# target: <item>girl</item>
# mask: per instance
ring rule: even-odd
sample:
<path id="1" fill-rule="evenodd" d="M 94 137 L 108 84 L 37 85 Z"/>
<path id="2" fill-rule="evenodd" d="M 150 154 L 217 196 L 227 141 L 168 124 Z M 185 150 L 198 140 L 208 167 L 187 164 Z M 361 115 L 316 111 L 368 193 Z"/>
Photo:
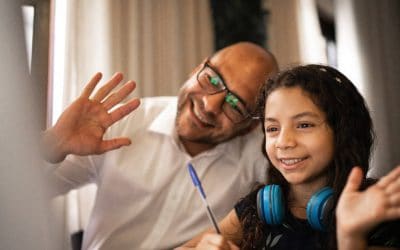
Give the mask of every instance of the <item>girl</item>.
<path id="1" fill-rule="evenodd" d="M 260 186 L 239 202 L 231 212 L 220 223 L 221 235 L 214 234 L 212 230 L 195 238 L 183 246 L 201 249 L 235 249 L 239 246 L 244 249 L 365 249 L 369 246 L 400 248 L 400 221 L 395 219 L 400 219 L 400 167 L 396 168 L 388 175 L 377 182 L 366 178 L 374 136 L 371 118 L 363 98 L 352 83 L 342 74 L 331 67 L 319 65 L 305 65 L 284 71 L 264 85 L 259 100 L 260 113 L 264 134 L 264 152 L 272 167 L 268 171 L 267 185 Z"/>

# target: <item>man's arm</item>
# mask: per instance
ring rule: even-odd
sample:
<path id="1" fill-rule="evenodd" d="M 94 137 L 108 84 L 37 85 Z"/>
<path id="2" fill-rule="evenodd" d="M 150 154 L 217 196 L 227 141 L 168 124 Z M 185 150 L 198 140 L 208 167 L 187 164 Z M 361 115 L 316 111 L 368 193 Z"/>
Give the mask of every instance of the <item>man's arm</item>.
<path id="1" fill-rule="evenodd" d="M 85 87 L 82 93 L 62 114 L 54 126 L 46 130 L 43 134 L 41 143 L 43 155 L 48 162 L 57 163 L 63 161 L 68 154 L 72 154 L 84 156 L 87 155 L 99 154 L 131 144 L 130 138 L 113 138 L 105 141 L 103 137 L 108 127 L 120 120 L 138 107 L 140 103 L 139 99 L 135 98 L 122 105 L 115 109 L 112 108 L 118 104 L 134 90 L 137 85 L 132 81 L 126 82 L 118 91 L 111 93 L 121 81 L 123 77 L 121 73 L 117 73 L 103 86 L 95 93 L 91 94 L 102 76 L 101 73 L 96 73 Z"/>

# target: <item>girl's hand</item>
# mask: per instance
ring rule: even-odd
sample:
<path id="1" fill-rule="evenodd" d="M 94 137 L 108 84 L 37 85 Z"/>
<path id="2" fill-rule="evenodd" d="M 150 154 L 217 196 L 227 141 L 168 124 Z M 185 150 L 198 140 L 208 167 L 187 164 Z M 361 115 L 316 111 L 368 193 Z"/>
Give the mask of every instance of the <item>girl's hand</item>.
<path id="1" fill-rule="evenodd" d="M 354 167 L 348 178 L 347 183 L 339 199 L 336 211 L 337 223 L 337 235 L 338 240 L 345 239 L 364 240 L 368 233 L 377 225 L 385 221 L 393 219 L 400 218 L 400 166 L 398 166 L 387 175 L 383 177 L 375 184 L 364 191 L 358 191 L 363 177 L 362 170 L 358 167 Z"/>
<path id="2" fill-rule="evenodd" d="M 218 234 L 205 234 L 202 238 L 198 244 L 195 249 L 198 250 L 239 250 L 239 248 L 231 242 L 227 240 L 222 236 Z"/>

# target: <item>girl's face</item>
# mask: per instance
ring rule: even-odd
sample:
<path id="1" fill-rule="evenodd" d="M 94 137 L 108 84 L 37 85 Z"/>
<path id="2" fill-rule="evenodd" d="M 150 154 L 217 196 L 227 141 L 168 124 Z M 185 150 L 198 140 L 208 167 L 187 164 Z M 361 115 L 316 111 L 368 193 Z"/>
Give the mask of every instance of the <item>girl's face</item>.
<path id="1" fill-rule="evenodd" d="M 332 130 L 327 123 L 325 119 L 325 115 L 312 101 L 300 87 L 292 87 L 290 88 L 282 87 L 273 91 L 267 99 L 265 109 L 265 115 L 266 151 L 272 163 L 280 172 L 289 183 L 293 185 L 304 184 L 315 186 L 317 188 L 324 186 L 326 182 L 326 170 L 333 157 L 334 151 L 334 135 Z"/>

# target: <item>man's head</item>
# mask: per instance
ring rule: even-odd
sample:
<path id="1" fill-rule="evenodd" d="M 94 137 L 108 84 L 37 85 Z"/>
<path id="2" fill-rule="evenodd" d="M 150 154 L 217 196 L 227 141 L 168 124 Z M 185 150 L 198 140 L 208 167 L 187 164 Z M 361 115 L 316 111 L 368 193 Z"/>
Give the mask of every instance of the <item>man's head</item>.
<path id="1" fill-rule="evenodd" d="M 252 114 L 256 108 L 256 99 L 259 88 L 269 77 L 279 70 L 274 56 L 257 45 L 246 42 L 242 42 L 230 46 L 223 49 L 197 67 L 191 76 L 185 83 L 179 92 L 178 107 L 176 122 L 177 131 L 179 138 L 190 154 L 194 155 L 232 138 L 246 133 L 256 126 L 256 121 L 252 120 Z"/>

